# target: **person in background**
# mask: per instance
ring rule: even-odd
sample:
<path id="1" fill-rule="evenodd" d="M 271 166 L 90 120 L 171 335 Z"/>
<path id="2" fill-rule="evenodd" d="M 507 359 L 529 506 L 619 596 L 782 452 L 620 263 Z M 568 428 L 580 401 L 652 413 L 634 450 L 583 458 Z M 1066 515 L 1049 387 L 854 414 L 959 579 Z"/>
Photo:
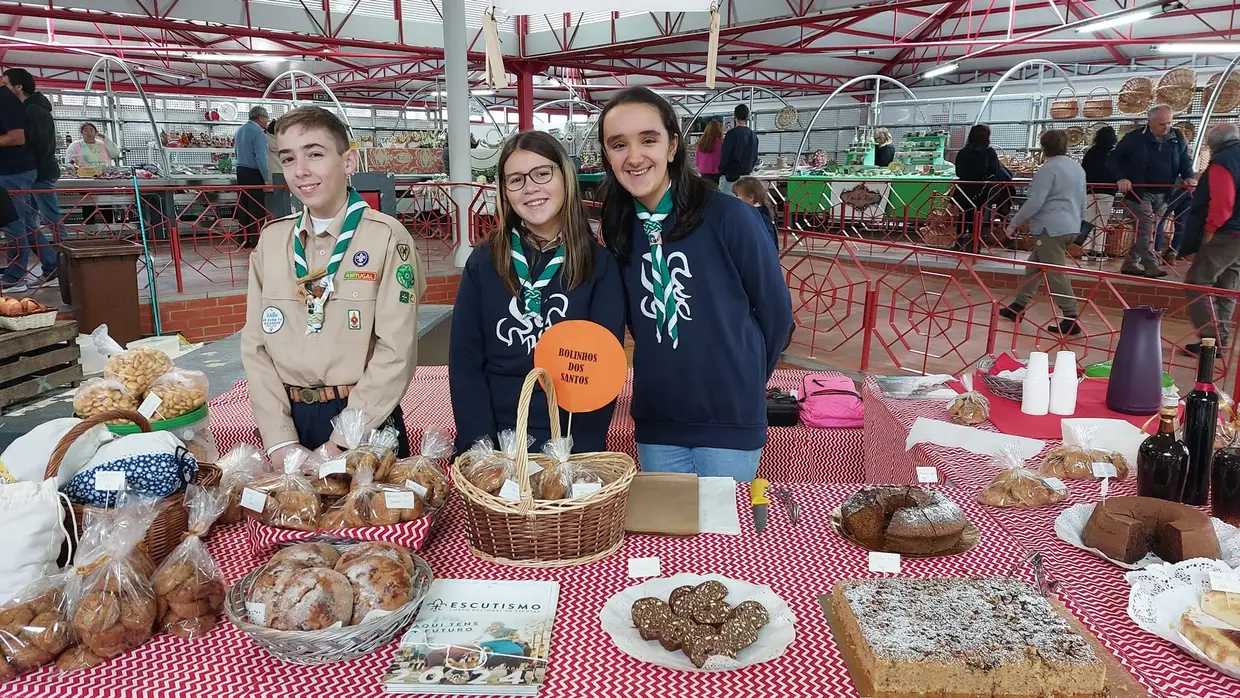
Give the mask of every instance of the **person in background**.
<path id="1" fill-rule="evenodd" d="M 1159 253 L 1164 263 L 1170 266 L 1180 257 L 1179 252 L 1184 237 L 1194 192 L 1186 190 L 1173 192 L 1164 214 L 1159 221 L 1155 238 L 1155 248 Z"/>
<path id="2" fill-rule="evenodd" d="M 695 153 L 695 163 L 699 173 L 706 179 L 718 185 L 720 181 L 720 165 L 721 145 L 723 137 L 722 125 L 718 120 L 712 119 L 706 123 L 703 134 L 696 144 Z"/>
<path id="3" fill-rule="evenodd" d="M 740 177 L 751 174 L 757 164 L 759 142 L 757 135 L 748 127 L 749 107 L 741 103 L 734 110 L 735 125 L 724 135 L 719 162 L 720 182 L 720 191 L 731 194 L 733 185 Z"/>
<path id="4" fill-rule="evenodd" d="M 1196 184 L 1186 140 L 1178 130 L 1172 128 L 1173 113 L 1171 107 L 1161 104 L 1149 108 L 1147 126 L 1128 132 L 1110 154 L 1109 160 L 1118 177 L 1117 193 L 1125 197 L 1123 205 L 1127 217 L 1135 221 L 1136 239 L 1125 259 L 1121 273 L 1159 279 L 1168 273 L 1159 267 L 1153 246 L 1155 231 L 1174 193 L 1172 187 L 1178 180 L 1191 189 Z"/>
<path id="5" fill-rule="evenodd" d="M 56 183 L 61 175 L 56 155 L 56 134 L 51 103 L 42 93 L 37 91 L 34 77 L 22 68 L 11 68 L 3 72 L 4 83 L 23 103 L 26 119 L 26 138 L 33 151 L 36 163 L 36 179 L 33 186 L 34 192 L 31 196 L 36 209 L 62 238 L 66 235 L 57 198 Z M 18 255 L 14 262 L 24 276 L 29 253 L 28 241 L 34 244 L 43 272 L 35 281 L 40 287 L 57 277 L 57 253 L 53 245 L 52 236 L 39 225 L 34 234 L 19 242 Z"/>
<path id="6" fill-rule="evenodd" d="M 973 229 L 979 215 L 979 209 L 983 232 L 992 225 L 994 216 L 1006 216 L 1011 206 L 1011 190 L 1000 183 L 1012 181 L 1012 175 L 999 160 L 996 152 L 990 145 L 991 128 L 984 124 L 977 124 L 972 127 L 968 134 L 965 146 L 957 153 L 955 164 L 957 182 L 953 191 L 953 198 L 962 209 L 964 224 L 957 247 L 961 249 L 974 250 Z"/>
<path id="7" fill-rule="evenodd" d="M 268 168 L 268 144 L 265 130 L 269 121 L 268 111 L 263 106 L 255 106 L 250 109 L 248 122 L 238 129 L 235 138 L 236 183 L 240 187 L 267 185 L 271 183 L 271 174 Z M 264 203 L 266 198 L 263 190 L 245 189 L 238 191 L 238 208 L 235 215 L 242 232 L 242 246 L 253 247 L 258 243 L 258 236 L 267 213 Z"/>
<path id="8" fill-rule="evenodd" d="M 733 193 L 736 197 L 752 206 L 765 225 L 772 241 L 778 249 L 778 238 L 772 209 L 769 204 L 766 188 L 760 180 L 752 177 L 743 177 L 737 181 L 733 188 Z"/>
<path id="9" fill-rule="evenodd" d="M 874 163 L 876 167 L 887 167 L 895 158 L 895 148 L 892 137 L 888 129 L 884 128 L 879 128 L 874 131 L 875 147 L 875 156 Z"/>
<path id="10" fill-rule="evenodd" d="M 72 143 L 66 150 L 65 157 L 67 162 L 79 167 L 88 167 L 102 169 L 115 163 L 120 157 L 120 150 L 106 139 L 98 130 L 93 123 L 85 122 L 79 128 L 80 139 Z"/>
<path id="11" fill-rule="evenodd" d="M 38 226 L 37 210 L 30 192 L 37 178 L 37 165 L 34 151 L 28 135 L 25 110 L 19 98 L 10 89 L 0 89 L 0 187 L 8 190 L 18 218 L 3 228 L 10 244 L 16 247 L 2 278 L 4 293 L 19 293 L 27 291 L 28 287 L 24 279 L 27 273 L 25 265 L 31 245 L 30 237 L 34 234 Z"/>
<path id="12" fill-rule="evenodd" d="M 409 445 L 400 404 L 416 368 L 418 300 L 426 285 L 413 238 L 399 221 L 374 209 L 346 182 L 358 167 L 358 153 L 350 147 L 348 130 L 337 116 L 317 106 L 295 108 L 280 118 L 277 133 L 281 163 L 291 191 L 305 209 L 267 224 L 249 261 L 246 322 L 241 335 L 242 361 L 249 384 L 251 406 L 266 453 L 278 469 L 289 452 L 323 447 L 333 456 L 347 446 L 343 435 L 335 431 L 330 421 L 346 408 L 362 411 L 368 430 L 390 426 L 398 432 L 398 457 L 408 457 Z"/>
<path id="13" fill-rule="evenodd" d="M 1056 129 L 1042 133 L 1040 140 L 1045 161 L 1032 178 L 1026 200 L 1011 218 L 1007 226 L 1009 236 L 1027 221 L 1035 240 L 1035 246 L 1028 261 L 1059 266 L 1066 265 L 1067 246 L 1078 236 L 1086 210 L 1086 176 L 1081 166 L 1067 154 L 1068 138 L 1066 131 Z M 1060 309 L 1063 318 L 1047 328 L 1048 332 L 1064 335 L 1076 335 L 1082 333 L 1077 318 L 1077 303 L 1069 278 L 1062 273 L 1031 267 L 1026 269 L 1023 279 L 1012 304 L 1000 310 L 1000 317 L 1019 322 L 1029 302 L 1040 286 L 1043 273 L 1053 299 Z"/>
<path id="14" fill-rule="evenodd" d="M 792 324 L 791 301 L 776 251 L 749 204 L 715 191 L 689 166 L 678 117 L 668 102 L 645 87 L 632 87 L 615 94 L 600 113 L 598 130 L 605 174 L 602 209 L 604 245 L 617 257 L 628 297 L 628 325 L 634 341 L 632 413 L 640 462 L 644 471 L 687 472 L 752 481 L 766 440 L 766 384 L 777 364 Z"/>
<path id="15" fill-rule="evenodd" d="M 1193 254 L 1193 260 L 1185 276 L 1185 283 L 1235 291 L 1240 289 L 1240 207 L 1236 204 L 1240 196 L 1240 130 L 1235 123 L 1222 123 L 1212 126 L 1206 133 L 1205 142 L 1212 155 L 1200 186 L 1195 191 L 1184 242 L 1183 254 Z M 1185 291 L 1189 302 L 1189 314 L 1199 337 L 1214 337 L 1218 342 L 1220 358 L 1225 358 L 1230 339 L 1229 332 L 1235 305 L 1235 298 L 1224 296 L 1207 296 L 1195 291 Z M 1200 354 L 1200 342 L 1185 346 L 1185 352 L 1195 356 Z"/>
<path id="16" fill-rule="evenodd" d="M 625 319 L 625 298 L 620 273 L 613 257 L 595 241 L 578 187 L 571 158 L 554 137 L 541 131 L 527 131 L 508 138 L 500 154 L 497 214 L 502 221 L 487 241 L 473 249 L 462 273 L 454 307 L 449 354 L 449 375 L 458 453 L 466 451 L 478 438 L 489 437 L 494 444 L 500 431 L 515 429 L 519 398 L 525 378 L 534 365 L 533 350 L 543 331 L 564 320 L 586 320 L 602 325 L 623 342 Z M 604 452 L 614 403 L 593 412 L 575 415 L 571 426 L 574 452 Z M 535 391 L 529 410 L 529 433 L 536 438 L 535 450 L 551 436 L 545 392 Z"/>
<path id="17" fill-rule="evenodd" d="M 274 175 L 282 173 L 278 151 L 278 147 L 276 137 L 276 130 L 277 120 L 270 118 L 265 129 L 266 135 L 267 155 L 268 173 L 272 178 L 271 182 L 274 183 Z"/>
<path id="18" fill-rule="evenodd" d="M 1108 222 L 1114 205 L 1115 195 L 1114 185 L 1118 178 L 1109 157 L 1117 142 L 1116 130 L 1110 126 L 1104 126 L 1096 132 L 1091 146 L 1084 155 L 1081 164 L 1086 176 L 1087 192 L 1085 221 L 1089 230 L 1083 233 L 1084 238 L 1078 241 L 1086 250 L 1086 255 L 1093 256 L 1101 254 L 1104 234 L 1102 229 Z"/>

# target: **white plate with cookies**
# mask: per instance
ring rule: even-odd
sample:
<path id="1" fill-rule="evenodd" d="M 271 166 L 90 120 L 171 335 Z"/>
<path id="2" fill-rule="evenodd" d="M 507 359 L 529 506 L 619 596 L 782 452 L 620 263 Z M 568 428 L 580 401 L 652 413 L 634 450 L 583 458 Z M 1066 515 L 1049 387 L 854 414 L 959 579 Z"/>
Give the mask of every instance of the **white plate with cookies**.
<path id="1" fill-rule="evenodd" d="M 602 627 L 621 651 L 638 660 L 673 669 L 688 671 L 714 671 L 733 670 L 773 660 L 781 656 L 795 639 L 795 616 L 787 603 L 766 586 L 720 576 L 681 573 L 671 577 L 654 578 L 628 588 L 610 597 L 599 614 Z M 664 619 L 664 624 L 643 622 L 643 629 L 634 624 L 634 605 L 659 606 L 651 599 L 658 599 L 668 606 L 652 613 Z M 676 636 L 690 634 L 699 640 L 692 650 Z M 658 635 L 663 626 L 675 626 L 679 630 L 668 629 L 666 638 Z"/>

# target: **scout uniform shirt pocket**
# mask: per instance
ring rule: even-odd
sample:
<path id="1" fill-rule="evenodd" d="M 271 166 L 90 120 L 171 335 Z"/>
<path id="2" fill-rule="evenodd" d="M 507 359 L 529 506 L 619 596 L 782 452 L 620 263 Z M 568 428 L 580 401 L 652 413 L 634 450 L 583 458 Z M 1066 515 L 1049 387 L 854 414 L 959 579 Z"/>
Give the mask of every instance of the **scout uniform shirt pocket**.
<path id="1" fill-rule="evenodd" d="M 377 273 L 372 271 L 351 270 L 339 273 L 343 280 L 337 283 L 338 291 L 328 306 L 328 322 L 333 324 L 339 320 L 340 328 L 346 332 L 361 332 L 368 338 L 373 330 L 379 282 L 377 278 L 371 279 Z M 333 311 L 339 315 L 336 319 L 331 318 Z"/>

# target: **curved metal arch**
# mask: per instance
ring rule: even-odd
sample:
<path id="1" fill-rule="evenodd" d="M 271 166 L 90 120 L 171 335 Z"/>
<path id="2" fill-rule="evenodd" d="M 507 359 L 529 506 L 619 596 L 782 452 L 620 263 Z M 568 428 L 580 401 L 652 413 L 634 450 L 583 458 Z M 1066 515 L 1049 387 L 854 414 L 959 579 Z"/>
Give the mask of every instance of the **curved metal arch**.
<path id="1" fill-rule="evenodd" d="M 152 130 L 152 137 L 156 144 L 160 157 L 160 162 L 164 176 L 171 177 L 171 168 L 166 149 L 159 135 L 160 130 L 157 125 L 149 102 L 140 82 L 136 79 L 127 62 L 122 59 L 112 56 L 102 56 L 96 62 L 92 68 L 85 83 L 85 90 L 90 90 L 97 71 L 104 64 L 113 63 L 120 67 L 130 79 L 147 113 L 149 124 Z"/>
<path id="2" fill-rule="evenodd" d="M 508 136 L 506 131 L 499 126 L 488 106 L 471 93 L 467 99 L 474 102 L 491 122 L 493 128 L 501 136 L 501 141 Z M 429 83 L 417 89 L 404 103 L 401 108 L 401 118 L 397 121 L 398 126 L 408 123 L 405 115 L 409 105 L 429 87 L 437 87 L 438 83 Z M 435 95 L 436 107 L 439 112 L 441 103 L 446 105 L 446 100 L 441 100 L 440 95 Z M 441 128 L 445 128 L 442 119 L 437 119 L 437 125 Z"/>
<path id="3" fill-rule="evenodd" d="M 564 103 L 583 106 L 590 110 L 601 113 L 602 107 L 587 101 L 575 97 L 573 98 L 563 98 L 545 102 L 535 107 L 531 112 L 536 114 L 541 110 L 557 104 L 564 104 Z"/>
<path id="4" fill-rule="evenodd" d="M 806 128 L 802 139 L 799 145 L 796 158 L 793 162 L 794 171 L 801 161 L 813 126 L 822 112 L 832 99 L 839 95 L 847 88 L 857 83 L 872 80 L 879 82 L 886 81 L 901 89 L 913 102 L 921 102 L 913 92 L 901 82 L 885 75 L 871 74 L 850 79 L 844 83 L 830 94 L 819 107 L 814 114 Z"/>
<path id="5" fill-rule="evenodd" d="M 409 98 L 404 103 L 401 108 L 401 116 L 397 123 L 398 128 L 403 125 L 407 126 L 407 121 L 406 113 L 410 104 L 415 100 L 426 90 L 431 87 L 438 87 L 438 83 L 427 83 L 413 92 Z M 438 100 L 436 101 L 437 109 L 437 113 L 436 124 L 439 128 L 443 128 L 442 119 L 438 114 Z"/>
<path id="6" fill-rule="evenodd" d="M 792 106 L 781 95 L 768 88 L 757 86 L 735 86 L 714 94 L 692 114 L 690 124 L 699 118 L 703 111 L 721 97 L 739 91 L 750 91 L 751 95 L 753 91 L 759 91 L 773 96 L 778 99 L 786 106 Z"/>
<path id="7" fill-rule="evenodd" d="M 1213 112 L 1223 87 L 1240 62 L 1240 55 L 1236 55 L 1230 62 L 1223 71 L 1210 98 L 1204 108 L 1193 150 L 1192 161 L 1194 168 L 1198 160 L 1202 147 L 1205 142 L 1208 123 L 1213 116 Z"/>
<path id="8" fill-rule="evenodd" d="M 262 96 L 262 100 L 268 100 L 271 92 L 282 79 L 289 76 L 292 89 L 293 101 L 297 101 L 296 92 L 296 76 L 302 76 L 307 78 L 322 88 L 339 111 L 342 120 L 349 131 L 351 138 L 353 136 L 351 123 L 347 112 L 328 85 L 321 80 L 318 76 L 299 69 L 291 69 L 279 75 L 269 83 Z"/>
<path id="9" fill-rule="evenodd" d="M 1041 65 L 1055 69 L 1061 76 L 1075 95 L 1077 91 L 1068 73 L 1060 65 L 1048 60 L 1036 58 L 1026 60 L 1017 64 L 1005 72 L 993 85 L 983 101 L 973 125 L 980 124 L 986 110 L 994 96 L 998 93 L 1000 87 L 1007 79 L 1020 70 L 1031 65 Z"/>

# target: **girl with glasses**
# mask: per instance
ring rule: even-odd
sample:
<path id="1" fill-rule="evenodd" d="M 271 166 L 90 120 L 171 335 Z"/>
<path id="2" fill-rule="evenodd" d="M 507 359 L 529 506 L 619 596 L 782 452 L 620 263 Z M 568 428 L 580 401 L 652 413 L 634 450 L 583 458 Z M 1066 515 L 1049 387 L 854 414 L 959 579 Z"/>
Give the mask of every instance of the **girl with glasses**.
<path id="1" fill-rule="evenodd" d="M 463 270 L 452 320 L 449 360 L 450 387 L 456 427 L 456 449 L 461 453 L 482 436 L 496 440 L 498 432 L 515 428 L 518 397 L 525 377 L 533 367 L 533 349 L 544 330 L 563 320 L 588 320 L 606 327 L 622 340 L 626 302 L 616 261 L 595 241 L 578 188 L 573 162 L 558 141 L 548 134 L 532 131 L 509 137 L 499 157 L 496 205 L 500 225 L 486 242 L 474 249 Z M 572 432 L 575 452 L 604 451 L 613 405 L 573 417 Z M 538 389 L 529 408 L 529 434 L 537 438 L 536 449 L 551 435 L 544 393 Z"/>
<path id="2" fill-rule="evenodd" d="M 689 166 L 677 116 L 667 102 L 647 88 L 629 88 L 615 95 L 601 112 L 599 132 L 605 170 L 602 232 L 605 244 L 618 260 L 628 299 L 628 324 L 634 340 L 632 412 L 641 467 L 647 471 L 693 472 L 705 476 L 729 476 L 742 481 L 753 480 L 767 436 L 765 385 L 777 363 L 792 323 L 790 300 L 778 255 L 755 208 L 738 199 L 715 191 Z"/>

